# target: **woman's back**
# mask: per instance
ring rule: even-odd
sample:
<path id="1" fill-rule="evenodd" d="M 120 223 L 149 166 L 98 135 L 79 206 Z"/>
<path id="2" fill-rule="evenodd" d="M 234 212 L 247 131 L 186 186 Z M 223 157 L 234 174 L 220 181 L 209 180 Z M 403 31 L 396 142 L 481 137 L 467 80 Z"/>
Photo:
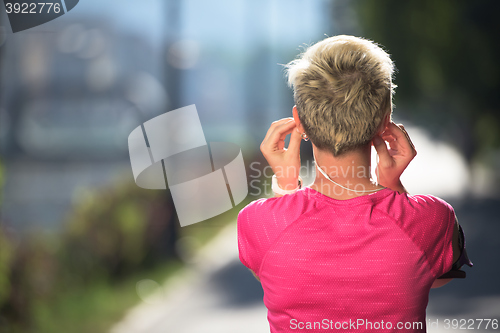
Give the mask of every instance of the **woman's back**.
<path id="1" fill-rule="evenodd" d="M 241 261 L 259 277 L 265 294 L 264 302 L 269 311 L 268 316 L 272 332 L 291 332 L 303 329 L 309 332 L 323 332 L 327 329 L 341 329 L 351 331 L 401 331 L 417 332 L 425 331 L 425 311 L 431 286 L 435 279 L 451 269 L 453 258 L 452 239 L 455 217 L 452 207 L 440 199 L 430 196 L 412 196 L 385 189 L 375 193 L 346 200 L 335 200 L 308 187 L 293 194 L 282 197 L 256 200 L 242 210 L 238 218 L 238 240 Z"/>

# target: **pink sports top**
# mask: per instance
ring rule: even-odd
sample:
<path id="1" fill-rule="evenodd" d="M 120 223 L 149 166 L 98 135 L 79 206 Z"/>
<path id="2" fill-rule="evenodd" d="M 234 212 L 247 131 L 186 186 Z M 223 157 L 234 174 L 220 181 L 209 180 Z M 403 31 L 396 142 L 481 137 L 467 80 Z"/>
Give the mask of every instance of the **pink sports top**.
<path id="1" fill-rule="evenodd" d="M 451 269 L 453 262 L 452 238 L 455 219 L 454 210 L 448 203 L 434 196 L 400 194 L 387 188 L 371 194 L 347 200 L 336 200 L 307 187 L 295 193 L 276 198 L 259 199 L 254 201 L 241 210 L 238 217 L 238 242 L 240 261 L 259 276 L 264 292 L 264 302 L 267 309 L 271 332 L 321 332 L 338 331 L 361 332 L 426 332 L 425 314 L 430 288 L 435 279 Z"/>

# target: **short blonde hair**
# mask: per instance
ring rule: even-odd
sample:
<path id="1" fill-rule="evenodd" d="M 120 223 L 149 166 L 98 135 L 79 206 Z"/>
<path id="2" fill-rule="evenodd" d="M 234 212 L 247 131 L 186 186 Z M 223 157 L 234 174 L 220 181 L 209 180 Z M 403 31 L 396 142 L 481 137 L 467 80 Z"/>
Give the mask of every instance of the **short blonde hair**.
<path id="1" fill-rule="evenodd" d="M 286 65 L 289 85 L 293 88 L 295 102 L 297 106 L 299 118 L 306 133 L 314 144 L 320 149 L 328 149 L 335 156 L 347 151 L 353 150 L 370 142 L 377 131 L 384 117 L 392 112 L 393 105 L 392 100 L 395 86 L 392 82 L 392 77 L 394 70 L 394 65 L 388 54 L 374 42 L 361 38 L 342 35 L 327 38 L 311 46 L 295 60 Z"/>

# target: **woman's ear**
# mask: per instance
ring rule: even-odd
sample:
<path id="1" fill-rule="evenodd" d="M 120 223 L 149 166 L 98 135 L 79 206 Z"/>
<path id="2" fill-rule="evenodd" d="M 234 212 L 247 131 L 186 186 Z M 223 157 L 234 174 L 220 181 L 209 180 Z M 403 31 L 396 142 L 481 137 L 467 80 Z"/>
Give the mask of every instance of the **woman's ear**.
<path id="1" fill-rule="evenodd" d="M 304 133 L 304 129 L 302 125 L 298 116 L 298 111 L 296 106 L 295 104 L 292 110 L 294 120 L 296 124 L 296 127 L 300 133 Z"/>

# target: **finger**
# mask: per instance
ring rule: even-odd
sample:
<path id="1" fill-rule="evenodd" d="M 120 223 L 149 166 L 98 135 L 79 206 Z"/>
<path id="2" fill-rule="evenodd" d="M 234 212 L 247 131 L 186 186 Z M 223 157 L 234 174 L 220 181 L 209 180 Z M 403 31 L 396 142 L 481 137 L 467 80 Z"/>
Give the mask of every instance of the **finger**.
<path id="1" fill-rule="evenodd" d="M 278 137 L 277 141 L 273 141 L 277 142 L 279 151 L 280 150 L 286 150 L 285 147 L 285 140 L 288 135 L 294 132 L 296 132 L 296 126 L 294 121 L 292 121 L 293 126 L 292 126 L 288 123 L 281 125 L 280 126 L 276 128 L 276 134 L 271 134 L 270 141 L 270 142 L 274 142 L 272 141 L 273 139 L 273 135 L 275 135 Z M 279 138 L 278 136 L 279 133 Z"/>
<path id="2" fill-rule="evenodd" d="M 274 129 L 277 126 L 290 121 L 294 119 L 290 117 L 286 117 L 288 118 L 283 118 L 279 120 L 273 122 L 267 132 L 265 137 L 263 141 L 265 141 L 267 140 Z"/>
<path id="3" fill-rule="evenodd" d="M 404 149 L 407 149 L 414 150 L 414 147 L 412 145 L 411 140 L 409 140 L 409 137 L 401 127 L 392 122 L 390 123 L 389 123 L 387 127 L 389 131 L 394 137 L 396 141 L 397 142 L 393 142 L 398 145 Z"/>
<path id="4" fill-rule="evenodd" d="M 296 126 L 294 120 L 289 120 L 291 121 L 285 122 L 275 126 L 271 131 L 269 136 L 267 140 L 265 140 L 264 144 L 268 149 L 275 150 L 282 150 L 284 147 L 284 140 L 286 137 Z"/>
<path id="5" fill-rule="evenodd" d="M 292 121 L 292 118 L 285 118 L 281 119 L 272 123 L 267 132 L 261 144 L 261 148 L 266 145 L 268 144 L 269 139 L 274 131 L 275 131 L 276 127 L 280 125 L 281 124 Z"/>
<path id="6" fill-rule="evenodd" d="M 396 140 L 394 136 L 390 134 L 386 133 L 385 133 L 381 135 L 380 135 L 383 140 L 388 142 L 393 141 L 395 141 Z"/>
<path id="7" fill-rule="evenodd" d="M 277 126 L 284 123 L 292 120 L 294 118 L 284 118 L 273 122 L 270 126 L 262 142 L 263 145 L 266 141 L 267 141 L 274 130 Z"/>
<path id="8" fill-rule="evenodd" d="M 372 141 L 375 148 L 379 157 L 379 163 L 381 163 L 386 166 L 391 164 L 392 158 L 390 155 L 384 140 L 379 136 L 377 134 L 373 139 Z"/>
<path id="9" fill-rule="evenodd" d="M 413 143 L 403 124 L 397 124 L 397 125 L 404 134 L 406 138 L 407 143 L 410 145 L 410 148 L 413 154 L 416 155 L 416 151 L 415 147 Z"/>
<path id="10" fill-rule="evenodd" d="M 288 150 L 291 154 L 295 155 L 299 155 L 300 153 L 300 146 L 302 138 L 301 134 L 298 130 L 292 129 L 292 131 L 288 148 Z"/>
<path id="11" fill-rule="evenodd" d="M 392 135 L 397 139 L 405 138 L 406 137 L 403 131 L 400 126 L 396 125 L 394 122 L 390 122 L 387 126 L 386 131 L 387 133 Z"/>
<path id="12" fill-rule="evenodd" d="M 414 152 L 416 153 L 416 150 L 414 145 L 409 135 L 403 125 L 401 123 L 400 127 L 402 131 L 403 131 L 406 136 L 406 137 Z"/>
<path id="13" fill-rule="evenodd" d="M 281 138 L 285 138 L 287 134 L 289 134 L 296 126 L 295 121 L 292 119 L 285 122 L 283 122 L 275 126 L 272 130 L 269 136 L 268 140 L 272 142 L 276 142 Z"/>

